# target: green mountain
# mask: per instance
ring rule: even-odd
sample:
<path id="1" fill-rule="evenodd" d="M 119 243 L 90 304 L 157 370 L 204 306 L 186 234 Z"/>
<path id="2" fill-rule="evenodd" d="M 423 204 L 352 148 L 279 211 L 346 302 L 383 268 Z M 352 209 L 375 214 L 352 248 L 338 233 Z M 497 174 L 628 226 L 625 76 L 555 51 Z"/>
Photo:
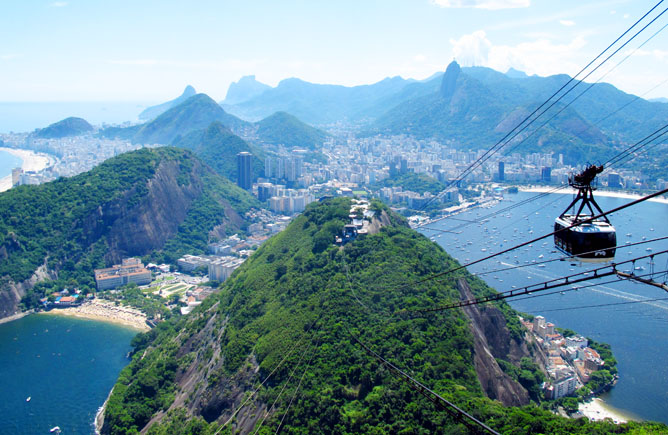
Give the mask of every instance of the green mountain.
<path id="1" fill-rule="evenodd" d="M 328 136 L 326 133 L 309 125 L 304 123 L 294 116 L 284 112 L 277 112 L 272 115 L 256 123 L 257 127 L 257 135 L 263 142 L 277 145 L 281 144 L 291 148 L 303 148 L 312 150 L 319 147 Z"/>
<path id="2" fill-rule="evenodd" d="M 511 78 L 487 68 L 474 68 L 462 70 L 456 62 L 451 62 L 441 80 L 440 89 L 436 92 L 402 102 L 377 120 L 374 131 L 389 134 L 407 134 L 423 138 L 433 137 L 458 147 L 473 149 L 488 148 L 499 140 L 541 103 L 540 98 L 549 97 L 548 90 L 556 89 L 569 79 L 564 76 L 557 76 L 546 80 L 537 77 L 523 78 Z M 548 122 L 544 128 L 532 135 L 533 128 L 528 129 L 505 149 L 521 152 L 551 152 L 564 154 L 565 163 L 575 164 L 592 159 L 603 159 L 612 152 L 612 139 L 586 119 L 574 108 L 558 104 L 554 110 L 565 109 L 557 116 Z M 543 124 L 542 118 L 534 127 Z"/>
<path id="3" fill-rule="evenodd" d="M 253 156 L 252 164 L 255 177 L 261 176 L 264 169 L 262 157 L 262 152 L 252 147 L 242 139 L 234 134 L 219 122 L 213 122 L 205 129 L 194 131 L 182 137 L 177 137 L 171 145 L 191 150 L 203 161 L 213 168 L 217 173 L 226 177 L 232 181 L 236 181 L 238 172 L 236 156 L 239 152 L 250 152 Z"/>
<path id="4" fill-rule="evenodd" d="M 482 281 L 461 270 L 444 279 L 406 285 L 456 266 L 455 260 L 423 236 L 407 227 L 404 221 L 378 202 L 371 205 L 376 214 L 368 234 L 341 248 L 332 244 L 351 214 L 351 199 L 335 198 L 310 205 L 287 229 L 270 239 L 221 286 L 220 292 L 208 298 L 187 317 L 172 319 L 135 338 L 132 362 L 122 371 L 105 407 L 102 433 L 196 434 L 269 433 L 322 434 L 467 433 L 466 429 L 385 368 L 361 346 L 360 341 L 446 399 L 453 402 L 502 433 L 523 434 L 549 433 L 574 434 L 639 432 L 646 429 L 666 430 L 665 425 L 595 423 L 564 418 L 527 403 L 541 382 L 517 316 L 505 303 L 445 311 L 428 318 L 400 314 L 402 309 L 425 308 L 466 297 L 494 293 Z"/>
<path id="5" fill-rule="evenodd" d="M 166 111 L 151 121 L 141 125 L 125 128 L 112 127 L 102 131 L 100 135 L 104 137 L 128 139 L 134 143 L 151 144 L 162 144 L 167 145 L 193 131 L 205 129 L 213 122 L 219 122 L 233 131 L 241 130 L 250 126 L 250 124 L 236 117 L 225 112 L 215 101 L 205 94 L 197 94 Z"/>
<path id="6" fill-rule="evenodd" d="M 271 87 L 256 80 L 254 75 L 243 76 L 238 82 L 231 83 L 228 89 L 225 100 L 220 104 L 237 104 L 243 102 L 260 95 Z"/>
<path id="7" fill-rule="evenodd" d="M 35 305 L 39 297 L 52 288 L 77 287 L 84 289 L 94 289 L 93 269 L 118 263 L 123 257 L 150 255 L 153 261 L 174 262 L 181 254 L 204 252 L 208 239 L 236 232 L 245 226 L 243 214 L 258 203 L 253 197 L 207 167 L 189 151 L 175 148 L 154 148 L 129 152 L 108 160 L 88 172 L 39 185 L 20 186 L 0 194 L 0 318 L 13 314 L 21 300 L 26 308 Z"/>
<path id="8" fill-rule="evenodd" d="M 192 96 L 197 95 L 195 90 L 191 85 L 187 85 L 182 94 L 178 97 L 174 99 L 164 103 L 146 108 L 146 109 L 139 114 L 138 117 L 141 120 L 151 120 L 155 118 L 171 108 L 176 106 L 180 104 Z"/>
<path id="9" fill-rule="evenodd" d="M 382 187 L 402 187 L 403 190 L 416 192 L 422 194 L 426 192 L 429 192 L 435 195 L 443 191 L 446 187 L 446 185 L 431 177 L 423 173 L 408 172 L 404 174 L 397 174 L 382 180 L 374 186 L 372 186 L 372 189 L 378 189 Z"/>
<path id="10" fill-rule="evenodd" d="M 86 120 L 76 117 L 69 117 L 67 118 L 52 124 L 45 128 L 36 130 L 33 135 L 39 138 L 52 139 L 74 136 L 80 135 L 94 130 L 93 126 L 89 124 Z"/>

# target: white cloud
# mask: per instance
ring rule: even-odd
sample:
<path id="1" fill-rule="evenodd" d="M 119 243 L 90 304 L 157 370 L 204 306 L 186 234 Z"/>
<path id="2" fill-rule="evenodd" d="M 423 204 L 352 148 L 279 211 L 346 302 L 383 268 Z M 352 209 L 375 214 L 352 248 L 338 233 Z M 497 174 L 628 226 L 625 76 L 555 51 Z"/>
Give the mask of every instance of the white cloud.
<path id="1" fill-rule="evenodd" d="M 625 19 L 627 19 L 631 16 L 628 14 L 624 14 L 623 17 Z"/>
<path id="2" fill-rule="evenodd" d="M 413 60 L 417 62 L 424 62 L 426 60 L 426 56 L 422 54 L 418 54 L 414 56 Z"/>
<path id="3" fill-rule="evenodd" d="M 50 4 L 51 7 L 66 7 L 68 4 L 68 2 L 62 1 L 55 1 Z"/>
<path id="4" fill-rule="evenodd" d="M 19 55 L 17 54 L 7 54 L 3 55 L 0 55 L 0 60 L 4 61 L 8 61 L 19 57 Z"/>
<path id="5" fill-rule="evenodd" d="M 628 51 L 627 54 L 631 54 L 635 56 L 651 57 L 659 61 L 668 60 L 668 50 L 662 50 L 658 49 L 650 50 L 645 50 L 639 49 L 634 52 L 632 51 Z"/>
<path id="6" fill-rule="evenodd" d="M 146 66 L 154 66 L 159 64 L 160 62 L 154 59 L 121 59 L 119 60 L 108 60 L 107 62 L 111 64 L 118 65 L 125 65 Z"/>
<path id="7" fill-rule="evenodd" d="M 513 46 L 509 45 L 494 45 L 487 37 L 485 31 L 479 30 L 471 34 L 465 35 L 457 40 L 451 39 L 450 41 L 455 59 L 464 66 L 486 66 L 499 71 L 505 71 L 512 67 L 530 74 L 537 74 L 543 76 L 560 73 L 568 73 L 578 70 L 577 54 L 585 45 L 584 37 L 580 36 L 575 37 L 572 41 L 566 44 L 555 44 L 549 39 L 539 39 L 521 43 Z"/>
<path id="8" fill-rule="evenodd" d="M 576 23 L 574 21 L 570 20 L 560 20 L 559 23 L 564 26 L 569 27 L 575 26 Z"/>
<path id="9" fill-rule="evenodd" d="M 516 8 L 525 8 L 530 6 L 530 0 L 431 0 L 431 3 L 444 8 L 470 8 L 494 10 Z"/>

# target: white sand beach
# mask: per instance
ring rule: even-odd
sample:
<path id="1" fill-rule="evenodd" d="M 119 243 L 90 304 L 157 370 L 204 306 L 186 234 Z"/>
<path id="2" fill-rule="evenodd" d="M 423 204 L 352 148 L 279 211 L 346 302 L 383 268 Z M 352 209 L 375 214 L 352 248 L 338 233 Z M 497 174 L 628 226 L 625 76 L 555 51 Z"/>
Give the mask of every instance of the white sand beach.
<path id="1" fill-rule="evenodd" d="M 0 150 L 16 156 L 22 159 L 22 169 L 25 171 L 40 171 L 54 164 L 54 157 L 49 155 L 28 150 L 0 147 Z M 0 179 L 0 192 L 8 190 L 12 187 L 12 181 L 11 174 Z"/>
<path id="2" fill-rule="evenodd" d="M 615 423 L 624 423 L 634 419 L 629 416 L 624 414 L 623 412 L 613 408 L 600 398 L 595 398 L 579 405 L 579 411 L 591 421 L 600 421 L 605 419 L 609 419 Z"/>
<path id="3" fill-rule="evenodd" d="M 65 308 L 53 309 L 47 312 L 39 313 L 45 315 L 62 315 L 121 324 L 127 326 L 144 331 L 151 329 L 146 323 L 146 315 L 135 309 L 124 306 L 117 306 L 112 302 L 96 299 L 93 300 L 86 302 L 79 306 Z"/>
<path id="4" fill-rule="evenodd" d="M 626 199 L 631 199 L 633 200 L 642 198 L 645 195 L 617 191 L 595 190 L 595 196 L 606 197 L 612 197 Z M 518 187 L 518 191 L 526 192 L 545 193 L 554 191 L 556 186 L 530 186 L 528 187 Z M 571 194 L 569 195 L 577 194 L 577 191 L 571 188 L 564 188 L 552 193 L 559 194 Z M 668 204 L 668 197 L 664 196 L 660 196 L 647 200 L 650 201 Z"/>

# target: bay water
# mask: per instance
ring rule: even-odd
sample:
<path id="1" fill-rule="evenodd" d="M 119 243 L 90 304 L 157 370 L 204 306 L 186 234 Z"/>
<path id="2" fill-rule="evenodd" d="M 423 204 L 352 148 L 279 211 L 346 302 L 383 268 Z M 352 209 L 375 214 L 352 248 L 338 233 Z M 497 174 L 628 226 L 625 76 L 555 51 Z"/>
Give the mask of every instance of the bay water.
<path id="1" fill-rule="evenodd" d="M 17 167 L 21 167 L 23 162 L 21 158 L 15 156 L 5 151 L 0 150 L 0 179 L 12 174 L 12 169 Z"/>
<path id="2" fill-rule="evenodd" d="M 668 366 L 665 362 L 668 357 L 668 300 L 648 301 L 652 299 L 668 299 L 668 293 L 662 289 L 613 277 L 600 279 L 509 299 L 510 305 L 519 311 L 543 316 L 558 327 L 571 329 L 597 341 L 609 343 L 618 362 L 620 379 L 616 386 L 602 397 L 610 405 L 638 418 L 668 423 Z M 554 220 L 573 199 L 571 194 L 551 194 L 481 221 L 485 217 L 529 198 L 536 197 L 536 193 L 522 192 L 505 196 L 504 200 L 490 208 L 477 208 L 423 227 L 420 231 L 438 243 L 451 255 L 464 264 L 504 250 L 553 231 Z M 564 257 L 563 253 L 556 250 L 551 237 L 480 263 L 468 269 L 500 292 L 598 268 L 605 265 L 557 260 L 543 264 L 533 264 Z M 668 240 L 631 246 L 630 244 L 668 236 L 668 204 L 644 202 L 609 216 L 616 229 L 618 247 L 614 262 L 654 254 L 668 249 Z M 668 270 L 668 254 L 619 266 L 620 270 L 632 271 L 639 275 Z M 598 196 L 597 201 L 603 210 L 610 210 L 633 200 Z M 667 275 L 654 274 L 654 281 L 665 282 Z M 504 271 L 498 269 L 524 266 Z"/>
<path id="3" fill-rule="evenodd" d="M 137 331 L 130 328 L 113 324 L 63 316 L 38 314 L 29 316 L 0 325 L 0 422 L 0 434 L 48 434 L 51 428 L 59 426 L 64 434 L 94 434 L 93 422 L 98 408 L 104 403 L 120 372 L 130 362 L 126 355 L 130 350 L 130 343 Z"/>

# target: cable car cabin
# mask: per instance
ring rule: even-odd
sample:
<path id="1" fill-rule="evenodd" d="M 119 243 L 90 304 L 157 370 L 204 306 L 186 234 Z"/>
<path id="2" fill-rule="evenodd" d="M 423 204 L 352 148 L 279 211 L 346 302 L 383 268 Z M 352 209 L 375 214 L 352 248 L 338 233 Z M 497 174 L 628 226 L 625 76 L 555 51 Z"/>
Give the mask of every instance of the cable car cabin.
<path id="1" fill-rule="evenodd" d="M 575 256 L 579 259 L 586 262 L 604 262 L 613 259 L 615 254 L 616 240 L 616 232 L 614 227 L 608 222 L 601 220 L 589 222 L 563 231 L 557 232 L 554 236 L 555 246 L 561 251 L 569 255 Z M 574 215 L 563 215 L 555 220 L 554 230 L 558 231 L 571 226 L 575 223 Z M 585 219 L 592 216 L 580 216 L 580 219 Z"/>
<path id="2" fill-rule="evenodd" d="M 603 262 L 613 259 L 616 251 L 616 232 L 614 227 L 609 221 L 594 199 L 591 183 L 597 175 L 603 171 L 603 166 L 590 165 L 584 171 L 569 178 L 569 184 L 579 191 L 577 196 L 561 215 L 555 220 L 554 237 L 555 247 L 566 254 L 578 257 L 581 261 L 592 262 Z M 584 222 L 595 216 L 602 216 L 589 222 Z M 569 209 L 576 210 L 577 205 L 577 212 L 568 214 Z M 589 214 L 582 214 L 585 206 Z"/>

